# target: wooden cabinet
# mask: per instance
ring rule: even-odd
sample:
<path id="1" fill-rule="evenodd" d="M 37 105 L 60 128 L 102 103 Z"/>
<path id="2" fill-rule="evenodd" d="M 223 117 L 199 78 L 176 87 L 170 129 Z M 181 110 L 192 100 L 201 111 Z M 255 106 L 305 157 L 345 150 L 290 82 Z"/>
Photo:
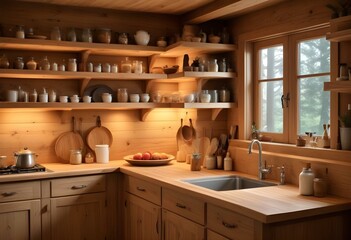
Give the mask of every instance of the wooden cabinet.
<path id="1" fill-rule="evenodd" d="M 161 191 L 161 187 L 146 181 L 133 177 L 124 175 L 124 183 L 125 195 L 124 212 L 124 239 L 144 240 L 153 239 L 161 239 Z"/>
<path id="2" fill-rule="evenodd" d="M 201 225 L 187 219 L 169 211 L 163 208 L 162 213 L 162 222 L 163 240 L 205 240 L 205 228 Z"/>
<path id="3" fill-rule="evenodd" d="M 215 232 L 220 233 L 224 236 L 230 239 L 241 240 L 250 240 L 254 239 L 254 220 L 242 215 L 236 213 L 215 205 L 211 204 L 207 204 L 207 228 Z"/>
<path id="4" fill-rule="evenodd" d="M 162 216 L 162 228 L 163 232 L 164 240 L 181 239 L 204 239 L 205 233 L 205 202 L 201 200 L 176 191 L 170 189 L 164 188 L 162 191 L 162 205 L 163 209 Z"/>
<path id="5" fill-rule="evenodd" d="M 124 217 L 125 231 L 125 239 L 144 240 L 152 239 L 157 240 L 161 240 L 161 207 L 153 203 L 147 201 L 139 197 L 133 195 L 129 193 L 125 193 L 125 213 Z"/>
<path id="6" fill-rule="evenodd" d="M 107 214 L 109 210 L 107 207 L 107 202 L 106 175 L 94 175 L 90 176 L 75 177 L 47 180 L 42 182 L 43 189 L 42 192 L 43 197 L 42 202 L 42 213 L 43 239 L 115 239 L 114 235 L 107 233 L 108 229 L 107 225 L 109 221 L 113 221 L 113 219 L 108 219 Z"/>
<path id="7" fill-rule="evenodd" d="M 33 181 L 35 182 L 12 183 L 0 184 L 0 239 L 19 239 L 23 240 L 30 239 L 34 240 L 41 239 L 41 227 L 40 204 L 40 181 Z"/>
<path id="8" fill-rule="evenodd" d="M 207 240 L 230 240 L 230 239 L 223 236 L 219 234 L 208 229 L 207 230 Z"/>

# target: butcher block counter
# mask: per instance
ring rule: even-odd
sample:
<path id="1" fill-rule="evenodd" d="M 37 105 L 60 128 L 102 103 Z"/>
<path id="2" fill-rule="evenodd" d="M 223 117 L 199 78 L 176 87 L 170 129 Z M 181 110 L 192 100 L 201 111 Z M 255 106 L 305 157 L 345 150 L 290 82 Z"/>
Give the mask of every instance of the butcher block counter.
<path id="1" fill-rule="evenodd" d="M 296 219 L 342 211 L 351 210 L 351 199 L 347 199 L 334 196 L 330 196 L 319 198 L 312 196 L 299 196 L 297 187 L 289 184 L 258 188 L 254 188 L 241 190 L 221 191 L 215 191 L 193 185 L 181 180 L 188 179 L 214 176 L 237 175 L 257 179 L 257 176 L 252 176 L 239 173 L 234 171 L 228 172 L 221 170 L 212 170 L 190 171 L 190 165 L 173 161 L 170 165 L 149 167 L 132 166 L 124 161 L 111 161 L 107 164 L 89 164 L 73 165 L 57 163 L 43 164 L 48 171 L 40 173 L 18 174 L 0 176 L 0 183 L 56 178 L 108 173 L 119 172 L 159 185 L 162 187 L 184 193 L 195 198 L 202 199 L 208 203 L 218 205 L 256 220 L 263 223 L 271 223 Z"/>

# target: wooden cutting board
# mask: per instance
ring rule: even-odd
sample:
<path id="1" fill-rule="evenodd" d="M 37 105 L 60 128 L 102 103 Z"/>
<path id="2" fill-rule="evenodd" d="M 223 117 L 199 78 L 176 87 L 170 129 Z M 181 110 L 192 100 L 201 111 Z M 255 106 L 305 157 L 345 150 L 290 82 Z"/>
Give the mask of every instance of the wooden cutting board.
<path id="1" fill-rule="evenodd" d="M 56 141 L 55 146 L 55 150 L 56 156 L 60 158 L 64 163 L 69 163 L 70 157 L 70 151 L 74 149 L 78 149 L 82 150 L 84 146 L 84 142 L 81 136 L 75 129 L 75 119 L 76 118 L 72 117 L 72 131 L 66 132 L 60 135 Z"/>
<path id="2" fill-rule="evenodd" d="M 96 127 L 90 130 L 86 137 L 86 141 L 89 148 L 93 151 L 95 151 L 95 145 L 107 144 L 108 146 L 109 144 L 110 148 L 113 142 L 113 138 L 112 134 L 108 128 L 102 126 L 100 116 L 98 116 L 96 122 Z"/>

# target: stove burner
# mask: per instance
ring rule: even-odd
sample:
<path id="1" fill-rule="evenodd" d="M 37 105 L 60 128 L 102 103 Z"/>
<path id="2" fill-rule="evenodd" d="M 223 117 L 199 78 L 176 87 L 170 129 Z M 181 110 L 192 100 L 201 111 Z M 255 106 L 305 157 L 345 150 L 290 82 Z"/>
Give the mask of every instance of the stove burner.
<path id="1" fill-rule="evenodd" d="M 15 166 L 9 166 L 5 168 L 0 168 L 0 175 L 11 174 L 19 174 L 26 173 L 41 172 L 45 172 L 45 167 L 39 164 L 36 164 L 34 167 L 26 169 L 22 168 L 18 168 Z"/>

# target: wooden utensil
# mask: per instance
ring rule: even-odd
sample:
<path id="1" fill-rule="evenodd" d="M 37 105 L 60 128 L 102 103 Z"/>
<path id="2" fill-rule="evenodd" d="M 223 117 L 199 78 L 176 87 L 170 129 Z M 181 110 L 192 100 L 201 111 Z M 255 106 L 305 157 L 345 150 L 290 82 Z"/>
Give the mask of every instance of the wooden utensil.
<path id="1" fill-rule="evenodd" d="M 110 148 L 113 142 L 113 138 L 112 134 L 108 128 L 102 126 L 100 116 L 97 116 L 96 125 L 96 127 L 95 127 L 87 134 L 86 139 L 87 144 L 90 149 L 95 152 L 95 145 L 106 144 L 110 146 Z"/>
<path id="2" fill-rule="evenodd" d="M 179 152 L 179 147 L 180 143 L 182 140 L 182 134 L 181 136 L 182 132 L 181 133 L 182 129 L 183 123 L 183 118 L 181 118 L 181 123 L 179 128 L 178 129 L 176 136 L 177 145 L 177 149 Z"/>
<path id="3" fill-rule="evenodd" d="M 75 125 L 76 125 L 74 116 L 73 118 L 72 116 L 72 131 L 61 134 L 56 141 L 55 146 L 55 150 L 56 156 L 60 158 L 65 163 L 69 163 L 70 157 L 70 150 L 77 149 L 83 150 L 84 144 L 83 140 L 81 136 L 77 131 L 76 133 Z"/>

